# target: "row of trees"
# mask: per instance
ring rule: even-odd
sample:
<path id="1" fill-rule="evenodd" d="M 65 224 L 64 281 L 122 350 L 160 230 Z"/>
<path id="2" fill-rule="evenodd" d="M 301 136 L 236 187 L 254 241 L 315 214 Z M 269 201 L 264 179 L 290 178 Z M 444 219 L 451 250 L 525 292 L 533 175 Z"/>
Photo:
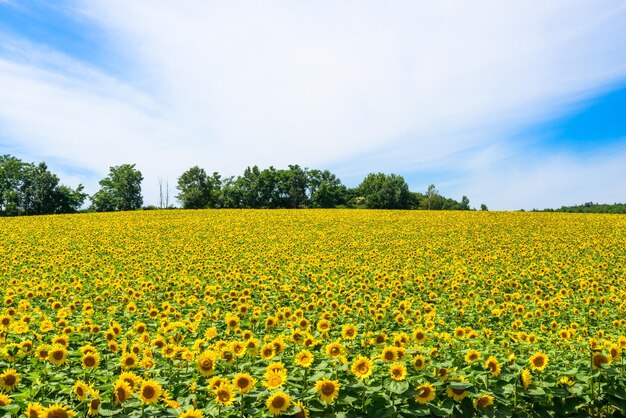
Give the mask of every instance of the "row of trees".
<path id="1" fill-rule="evenodd" d="M 210 174 L 198 166 L 192 167 L 179 177 L 177 185 L 179 193 L 176 197 L 181 203 L 183 208 L 191 209 L 208 208 L 334 208 L 338 207 L 384 209 L 397 209 L 470 210 L 469 200 L 465 195 L 460 202 L 441 196 L 432 184 L 424 194 L 410 191 L 404 177 L 394 174 L 370 173 L 357 188 L 349 188 L 342 184 L 339 178 L 328 170 L 307 169 L 296 165 L 289 165 L 287 169 L 278 169 L 271 167 L 261 170 L 257 166 L 247 167 L 242 175 L 224 179 L 216 172 Z M 481 207 L 486 211 L 486 205 Z"/>
<path id="2" fill-rule="evenodd" d="M 289 165 L 287 169 L 247 167 L 241 176 L 223 178 L 216 172 L 209 174 L 197 165 L 186 171 L 178 178 L 177 187 L 179 192 L 176 197 L 185 209 L 214 208 L 351 208 L 396 209 L 469 210 L 469 199 L 464 196 L 460 202 L 441 196 L 432 184 L 425 193 L 411 192 L 403 177 L 396 174 L 370 173 L 357 188 L 347 188 L 337 176 L 327 170 L 302 168 L 298 165 Z M 88 197 L 91 202 L 88 210 L 99 211 L 135 210 L 142 208 L 143 200 L 141 191 L 142 175 L 133 163 L 111 167 L 108 175 L 99 182 L 101 188 L 91 196 L 84 193 L 82 184 L 75 189 L 60 184 L 58 177 L 49 171 L 45 163 L 35 164 L 27 163 L 8 155 L 0 156 L 0 215 L 28 215 L 76 212 L 83 207 Z M 486 206 L 482 205 L 481 209 L 486 210 Z"/>
<path id="3" fill-rule="evenodd" d="M 88 195 L 83 192 L 83 186 L 79 185 L 76 189 L 60 184 L 59 178 L 49 171 L 45 163 L 36 164 L 28 163 L 9 155 L 1 155 L 0 160 L 0 214 L 13 216 L 18 215 L 52 214 L 57 213 L 72 213 L 82 207 Z"/>

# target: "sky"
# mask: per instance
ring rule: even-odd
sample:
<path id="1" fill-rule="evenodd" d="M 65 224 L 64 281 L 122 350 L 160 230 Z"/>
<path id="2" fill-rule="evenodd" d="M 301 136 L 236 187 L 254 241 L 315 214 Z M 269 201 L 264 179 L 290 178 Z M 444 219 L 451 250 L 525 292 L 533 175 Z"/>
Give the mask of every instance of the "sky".
<path id="1" fill-rule="evenodd" d="M 402 174 L 412 191 L 424 191 L 433 183 L 442 195 L 460 200 L 465 194 L 474 208 L 484 203 L 492 210 L 538 209 L 589 202 L 626 203 L 626 1 L 454 1 L 284 0 L 280 1 L 104 0 L 0 0 L 0 154 L 10 154 L 29 162 L 45 161 L 66 185 L 83 184 L 93 194 L 111 166 L 132 162 L 143 173 L 144 204 L 158 204 L 158 178 L 167 180 L 174 196 L 177 177 L 195 164 L 225 177 L 241 174 L 247 166 L 286 168 L 288 164 L 331 170 L 348 186 L 355 187 L 370 172 Z"/>

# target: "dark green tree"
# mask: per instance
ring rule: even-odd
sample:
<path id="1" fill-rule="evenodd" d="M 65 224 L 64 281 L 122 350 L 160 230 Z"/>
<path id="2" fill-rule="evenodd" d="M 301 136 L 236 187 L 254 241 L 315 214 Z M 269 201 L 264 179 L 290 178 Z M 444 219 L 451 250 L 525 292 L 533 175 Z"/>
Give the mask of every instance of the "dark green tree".
<path id="1" fill-rule="evenodd" d="M 364 200 L 365 207 L 372 209 L 409 209 L 411 200 L 408 186 L 403 177 L 398 175 L 393 174 L 387 175 L 383 173 L 369 173 L 358 188 L 360 193 Z"/>
<path id="2" fill-rule="evenodd" d="M 311 206 L 317 208 L 333 208 L 346 203 L 346 199 L 347 189 L 336 176 L 327 170 L 311 170 L 307 172 L 310 200 Z"/>
<path id="3" fill-rule="evenodd" d="M 123 164 L 123 165 L 111 167 L 108 176 L 103 179 L 99 182 L 101 189 L 91 197 L 92 203 L 92 208 L 97 211 L 106 211 L 133 210 L 140 209 L 143 203 L 143 198 L 141 192 L 141 184 L 143 177 L 140 171 L 135 168 L 135 164 Z"/>
<path id="4" fill-rule="evenodd" d="M 219 200 L 221 184 L 220 175 L 216 172 L 211 176 L 207 175 L 204 169 L 194 166 L 182 174 L 178 179 L 178 183 L 177 187 L 180 193 L 176 197 L 182 204 L 185 209 L 213 208 L 219 206 Z"/>

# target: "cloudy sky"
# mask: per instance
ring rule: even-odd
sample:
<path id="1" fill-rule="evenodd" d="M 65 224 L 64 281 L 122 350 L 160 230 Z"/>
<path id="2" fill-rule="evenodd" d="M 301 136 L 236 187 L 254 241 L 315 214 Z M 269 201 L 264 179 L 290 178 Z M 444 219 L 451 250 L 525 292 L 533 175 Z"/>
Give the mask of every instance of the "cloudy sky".
<path id="1" fill-rule="evenodd" d="M 474 207 L 486 202 L 490 209 L 533 209 L 581 203 L 626 201 L 626 3 L 618 1 L 389 1 L 345 0 L 222 1 L 160 0 L 0 0 L 0 154 L 12 154 L 26 161 L 45 161 L 67 185 L 85 184 L 88 192 L 95 192 L 110 166 L 134 162 L 144 175 L 143 191 L 146 205 L 158 202 L 158 177 L 169 179 L 172 190 L 180 173 L 194 165 L 229 176 L 240 174 L 247 165 L 283 168 L 292 163 L 334 171 L 348 186 L 356 186 L 368 172 L 403 174 L 412 191 L 424 191 L 432 182 L 443 195 L 459 199 L 466 194 Z"/>

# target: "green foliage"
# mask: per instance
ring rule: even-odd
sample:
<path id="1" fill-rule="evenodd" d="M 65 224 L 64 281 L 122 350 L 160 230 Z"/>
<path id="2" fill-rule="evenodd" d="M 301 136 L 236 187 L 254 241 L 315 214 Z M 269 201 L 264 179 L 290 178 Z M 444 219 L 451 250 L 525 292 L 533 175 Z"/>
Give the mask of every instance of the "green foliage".
<path id="1" fill-rule="evenodd" d="M 49 171 L 45 163 L 38 164 L 26 163 L 10 155 L 2 155 L 0 159 L 0 214 L 12 216 L 19 215 L 33 215 L 76 212 L 83 204 L 87 196 L 83 191 L 84 186 L 80 185 L 75 189 L 60 184 L 58 177 Z"/>
<path id="2" fill-rule="evenodd" d="M 123 165 L 111 167 L 109 175 L 99 182 L 101 189 L 91 197 L 92 203 L 92 208 L 96 211 L 136 210 L 141 208 L 143 202 L 143 198 L 141 194 L 141 183 L 143 179 L 141 172 L 135 169 L 135 164 L 123 164 Z"/>
<path id="3" fill-rule="evenodd" d="M 218 207 L 221 186 L 220 175 L 215 172 L 212 176 L 208 176 L 204 169 L 194 166 L 182 174 L 178 179 L 178 188 L 180 192 L 176 197 L 182 204 L 183 208 L 188 209 L 196 209 Z"/>
<path id="4" fill-rule="evenodd" d="M 543 212 L 556 212 L 579 213 L 598 213 L 621 214 L 626 214 L 626 203 L 602 204 L 590 202 L 585 203 L 580 205 L 570 206 L 563 206 L 558 209 L 544 209 Z"/>
<path id="5" fill-rule="evenodd" d="M 410 196 L 408 186 L 403 177 L 393 174 L 387 175 L 383 173 L 370 173 L 363 181 L 358 188 L 360 195 L 364 198 L 363 202 L 366 208 L 373 209 L 410 209 Z"/>

